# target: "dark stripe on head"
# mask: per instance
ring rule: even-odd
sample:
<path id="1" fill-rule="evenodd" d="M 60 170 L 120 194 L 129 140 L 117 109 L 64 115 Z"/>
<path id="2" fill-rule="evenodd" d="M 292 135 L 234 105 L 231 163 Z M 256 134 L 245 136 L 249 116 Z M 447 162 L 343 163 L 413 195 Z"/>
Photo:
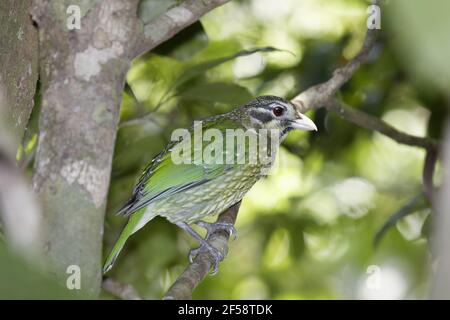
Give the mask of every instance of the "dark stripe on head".
<path id="1" fill-rule="evenodd" d="M 251 111 L 250 109 L 250 116 L 264 123 L 266 123 L 274 119 L 271 113 L 266 111 L 256 109 L 252 109 Z"/>

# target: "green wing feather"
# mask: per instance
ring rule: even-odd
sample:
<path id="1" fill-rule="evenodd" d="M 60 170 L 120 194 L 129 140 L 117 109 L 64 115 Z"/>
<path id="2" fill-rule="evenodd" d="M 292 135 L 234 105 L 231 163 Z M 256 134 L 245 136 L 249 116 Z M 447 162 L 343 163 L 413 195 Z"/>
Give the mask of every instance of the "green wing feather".
<path id="1" fill-rule="evenodd" d="M 133 192 L 133 195 L 127 203 L 119 210 L 118 214 L 131 215 L 129 220 L 118 239 L 104 265 L 103 272 L 107 272 L 111 268 L 113 264 L 128 238 L 141 227 L 142 218 L 146 215 L 146 223 L 155 217 L 146 213 L 145 207 L 156 201 L 162 200 L 167 197 L 198 186 L 221 176 L 232 165 L 220 164 L 207 164 L 203 163 L 197 164 L 196 158 L 198 155 L 191 146 L 191 157 L 194 160 L 187 164 L 174 164 L 172 157 L 173 148 L 180 147 L 182 143 L 188 143 L 189 139 L 182 139 L 181 141 L 170 143 L 167 148 L 153 159 L 151 164 L 145 169 L 140 179 Z M 244 129 L 240 123 L 222 116 L 218 116 L 202 123 L 202 130 L 213 128 L 220 130 L 224 133 L 226 129 Z M 194 141 L 193 132 L 193 127 L 189 131 L 191 137 L 190 142 Z M 202 142 L 203 148 L 211 142 Z"/>
<path id="2" fill-rule="evenodd" d="M 197 186 L 220 176 L 230 165 L 212 163 L 210 164 L 202 163 L 198 157 L 202 153 L 195 153 L 192 143 L 194 142 L 193 132 L 193 128 L 190 129 L 190 139 L 183 139 L 180 141 L 169 144 L 167 148 L 160 154 L 153 159 L 151 164 L 146 168 L 134 190 L 133 196 L 124 206 L 119 212 L 119 214 L 129 215 L 154 202 Z M 203 122 L 202 131 L 212 128 L 217 129 L 224 133 L 225 129 L 244 128 L 238 122 L 224 118 L 220 118 L 213 121 Z M 172 151 L 176 148 L 182 148 L 186 143 L 191 143 L 190 154 L 192 161 L 186 164 L 178 164 L 173 162 Z M 210 142 L 200 141 L 204 149 Z"/>

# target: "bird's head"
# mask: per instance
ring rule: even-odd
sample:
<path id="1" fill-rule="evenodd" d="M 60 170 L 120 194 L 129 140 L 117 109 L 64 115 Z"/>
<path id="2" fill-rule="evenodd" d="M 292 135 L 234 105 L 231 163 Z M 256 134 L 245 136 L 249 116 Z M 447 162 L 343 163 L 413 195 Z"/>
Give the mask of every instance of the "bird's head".
<path id="1" fill-rule="evenodd" d="M 246 112 L 248 116 L 248 125 L 255 129 L 268 129 L 266 130 L 276 129 L 280 130 L 282 137 L 289 131 L 296 129 L 308 131 L 317 130 L 316 126 L 312 120 L 300 112 L 298 107 L 292 103 L 279 97 L 273 96 L 261 96 L 248 103 L 245 107 Z"/>

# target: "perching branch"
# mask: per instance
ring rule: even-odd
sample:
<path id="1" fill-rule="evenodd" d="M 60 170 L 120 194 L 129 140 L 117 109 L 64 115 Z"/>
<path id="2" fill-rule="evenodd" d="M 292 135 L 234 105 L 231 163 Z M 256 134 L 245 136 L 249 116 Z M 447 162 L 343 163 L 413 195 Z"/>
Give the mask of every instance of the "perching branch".
<path id="1" fill-rule="evenodd" d="M 207 276 L 210 271 L 213 264 L 213 257 L 211 257 L 209 253 L 200 253 L 194 260 L 184 271 L 166 293 L 164 297 L 165 300 L 175 300 L 192 299 L 192 294 L 197 285 Z M 219 230 L 212 234 L 208 242 L 211 245 L 215 248 L 217 248 L 225 257 L 228 251 L 228 242 L 230 235 L 227 231 Z M 217 222 L 231 223 L 234 224 L 236 220 L 239 208 L 241 203 L 239 202 L 218 216 Z"/>

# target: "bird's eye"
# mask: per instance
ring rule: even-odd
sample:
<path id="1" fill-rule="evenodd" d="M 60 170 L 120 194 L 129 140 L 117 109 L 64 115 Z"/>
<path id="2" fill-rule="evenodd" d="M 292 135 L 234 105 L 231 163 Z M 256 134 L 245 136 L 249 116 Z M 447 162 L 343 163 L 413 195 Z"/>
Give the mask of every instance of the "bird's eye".
<path id="1" fill-rule="evenodd" d="M 273 109 L 272 111 L 275 116 L 279 117 L 283 115 L 285 111 L 283 107 L 278 106 L 274 108 Z"/>

